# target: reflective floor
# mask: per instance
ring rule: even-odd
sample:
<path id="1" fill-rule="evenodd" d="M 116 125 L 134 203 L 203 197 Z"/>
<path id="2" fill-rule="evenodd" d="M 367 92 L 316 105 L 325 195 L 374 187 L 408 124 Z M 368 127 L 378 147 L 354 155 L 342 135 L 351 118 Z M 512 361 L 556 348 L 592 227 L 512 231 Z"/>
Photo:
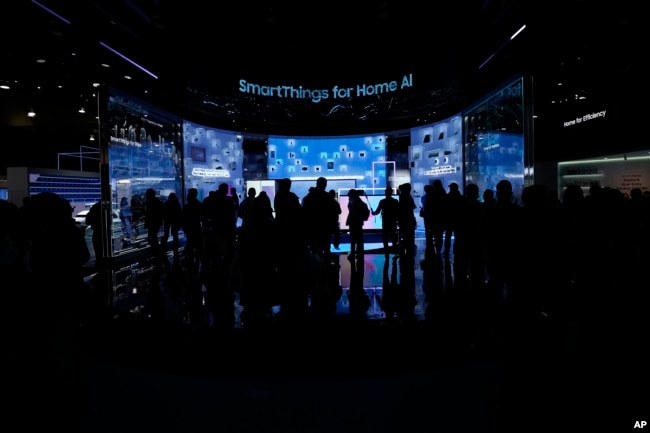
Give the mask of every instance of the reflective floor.
<path id="1" fill-rule="evenodd" d="M 451 289 L 454 277 L 443 272 L 431 282 L 422 238 L 418 236 L 413 271 L 415 301 L 414 320 L 387 320 L 384 304 L 387 286 L 403 283 L 404 271 L 395 255 L 384 255 L 380 245 L 369 241 L 366 254 L 359 268 L 363 269 L 362 287 L 371 304 L 360 319 L 350 311 L 354 272 L 345 244 L 337 251 L 342 295 L 336 303 L 335 319 L 318 326 L 246 328 L 238 317 L 235 328 L 225 329 L 209 323 L 196 327 L 183 321 L 172 293 L 161 292 L 160 303 L 165 316 L 148 315 L 150 296 L 133 296 L 122 306 L 143 305 L 143 311 L 116 308 L 94 312 L 81 329 L 77 346 L 65 338 L 31 357 L 32 362 L 10 366 L 6 390 L 14 423 L 27 431 L 53 429 L 94 433 L 123 432 L 352 432 L 356 433 L 449 432 L 592 431 L 595 427 L 609 431 L 632 431 L 635 420 L 648 420 L 647 366 L 641 357 L 628 357 L 614 347 L 629 348 L 625 336 L 600 326 L 592 329 L 577 321 L 559 322 L 546 318 L 532 326 L 502 334 L 488 327 L 477 326 L 471 311 L 437 297 L 427 296 L 427 291 Z M 242 311 L 235 299 L 235 317 Z"/>

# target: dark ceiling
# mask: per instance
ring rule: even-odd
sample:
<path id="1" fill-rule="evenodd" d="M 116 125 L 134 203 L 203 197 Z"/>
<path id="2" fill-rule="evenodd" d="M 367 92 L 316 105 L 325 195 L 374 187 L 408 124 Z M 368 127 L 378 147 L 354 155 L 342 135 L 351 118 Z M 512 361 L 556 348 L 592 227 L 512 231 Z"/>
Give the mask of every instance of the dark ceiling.
<path id="1" fill-rule="evenodd" d="M 624 82 L 639 61 L 638 48 L 644 32 L 633 24 L 641 19 L 640 7 L 626 0 L 613 3 L 583 1 L 463 0 L 442 2 L 374 1 L 287 2 L 241 0 L 233 2 L 150 0 L 21 0 L 11 0 L 2 16 L 2 60 L 0 83 L 9 85 L 11 90 L 0 90 L 4 125 L 22 125 L 28 107 L 39 112 L 30 124 L 96 125 L 93 83 L 110 84 L 192 121 L 218 127 L 258 133 L 329 134 L 401 129 L 441 119 L 457 112 L 517 73 L 532 76 L 535 83 L 535 107 L 537 116 L 551 114 L 558 103 L 572 103 L 577 96 L 607 97 L 614 83 Z M 413 86 L 386 95 L 314 102 L 245 95 L 238 90 L 239 78 L 258 84 L 301 86 L 314 89 L 381 83 L 397 79 L 413 73 Z M 526 28 L 511 42 L 509 37 L 525 24 Z M 76 113 L 82 105 L 87 114 Z"/>

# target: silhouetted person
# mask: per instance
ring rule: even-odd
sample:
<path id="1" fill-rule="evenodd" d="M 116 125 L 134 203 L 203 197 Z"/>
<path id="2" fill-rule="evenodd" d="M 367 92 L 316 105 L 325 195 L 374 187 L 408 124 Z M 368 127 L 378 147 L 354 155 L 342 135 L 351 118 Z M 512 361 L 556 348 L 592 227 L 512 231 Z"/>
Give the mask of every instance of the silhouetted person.
<path id="1" fill-rule="evenodd" d="M 390 253 L 391 249 L 397 253 L 398 243 L 398 227 L 399 201 L 393 197 L 393 190 L 390 186 L 385 189 L 385 196 L 379 202 L 377 208 L 372 211 L 372 215 L 381 215 L 382 221 L 382 239 L 384 250 L 384 254 L 387 255 Z"/>
<path id="2" fill-rule="evenodd" d="M 339 201 L 338 200 L 336 191 L 334 189 L 330 189 L 328 193 L 333 198 L 336 203 L 337 207 L 337 212 L 336 218 L 333 218 L 332 223 L 332 233 L 333 231 L 332 240 L 332 244 L 335 249 L 338 250 L 340 246 L 340 223 L 339 219 L 342 212 Z"/>
<path id="3" fill-rule="evenodd" d="M 319 320 L 332 317 L 336 310 L 336 301 L 340 296 L 340 284 L 332 280 L 333 273 L 338 273 L 338 255 L 336 263 L 332 263 L 333 256 L 331 252 L 332 228 L 332 221 L 337 217 L 339 206 L 335 199 L 330 196 L 326 189 L 327 185 L 327 178 L 319 177 L 316 182 L 316 186 L 310 189 L 308 194 L 303 198 L 302 205 L 305 236 L 310 256 L 308 267 L 311 299 L 309 316 Z"/>
<path id="4" fill-rule="evenodd" d="M 231 281 L 232 268 L 237 247 L 236 218 L 235 206 L 231 198 L 227 194 L 229 189 L 227 183 L 221 183 L 215 192 L 211 193 L 203 200 L 204 216 L 204 227 L 205 245 L 203 266 L 202 270 L 205 276 L 206 296 L 206 306 L 212 315 L 214 326 L 228 328 L 234 327 L 234 293 Z"/>
<path id="5" fill-rule="evenodd" d="M 363 230 L 363 226 L 370 214 L 368 206 L 361 198 L 359 190 L 354 189 L 350 189 L 348 193 L 349 200 L 348 203 L 348 215 L 346 220 L 346 224 L 349 228 L 350 244 L 350 253 L 348 258 L 351 260 L 357 259 L 362 260 L 365 253 Z"/>
<path id="6" fill-rule="evenodd" d="M 503 328 L 505 324 L 506 301 L 510 292 L 518 290 L 521 284 L 520 276 L 522 255 L 520 250 L 522 246 L 521 231 L 522 216 L 520 207 L 513 202 L 512 184 L 507 180 L 502 180 L 497 183 L 497 191 L 496 202 L 485 210 L 481 231 L 485 242 L 487 276 L 488 280 L 487 286 L 488 310 L 492 331 L 502 336 Z"/>
<path id="7" fill-rule="evenodd" d="M 145 206 L 143 212 L 144 226 L 147 231 L 147 240 L 150 250 L 150 257 L 154 260 L 154 264 L 157 266 L 168 263 L 165 251 L 162 248 L 159 236 L 163 223 L 165 214 L 163 204 L 153 188 L 148 188 L 145 193 Z"/>
<path id="8" fill-rule="evenodd" d="M 199 277 L 199 269 L 203 251 L 202 212 L 202 205 L 198 198 L 198 188 L 189 188 L 187 194 L 187 198 L 185 206 L 183 208 L 183 226 L 186 242 L 184 252 L 184 259 L 187 269 L 187 291 L 186 298 L 190 323 L 194 325 L 200 325 L 204 324 L 204 320 L 202 282 Z"/>
<path id="9" fill-rule="evenodd" d="M 282 323 L 293 323 L 307 319 L 309 296 L 308 286 L 306 282 L 309 277 L 308 268 L 308 248 L 304 233 L 305 225 L 300 199 L 291 189 L 291 179 L 285 178 L 277 181 L 277 188 L 274 198 L 276 244 L 277 250 L 277 270 L 278 288 L 283 291 L 281 295 L 281 308 L 275 319 Z"/>
<path id="10" fill-rule="evenodd" d="M 171 192 L 163 205 L 164 212 L 163 229 L 163 234 L 161 244 L 162 250 L 166 253 L 169 236 L 172 235 L 172 248 L 174 261 L 177 261 L 179 256 L 179 232 L 182 227 L 183 221 L 183 209 L 176 193 Z"/>
<path id="11" fill-rule="evenodd" d="M 485 273 L 484 244 L 481 231 L 481 222 L 483 217 L 484 207 L 484 203 L 479 200 L 480 191 L 478 185 L 473 183 L 468 183 L 465 189 L 465 196 L 467 201 L 467 205 L 463 221 L 464 232 L 460 239 L 456 241 L 458 246 L 460 243 L 460 253 L 455 253 L 454 258 L 455 280 L 458 281 L 460 277 L 466 279 L 466 283 L 470 299 L 474 305 L 480 304 L 485 304 L 485 301 L 479 301 L 479 297 L 485 295 Z"/>
<path id="12" fill-rule="evenodd" d="M 84 390 L 82 363 L 79 342 L 79 332 L 86 306 L 87 290 L 83 277 L 83 267 L 91 256 L 83 233 L 72 218 L 72 209 L 68 201 L 53 193 L 40 193 L 33 197 L 28 219 L 31 228 L 30 239 L 30 262 L 31 276 L 25 281 L 30 309 L 29 316 L 25 317 L 24 358 L 18 370 L 23 380 L 21 391 L 25 393 L 26 407 L 38 408 L 40 417 L 46 417 L 53 427 L 57 426 L 69 431 L 73 430 L 77 417 L 77 411 L 83 407 L 82 394 Z"/>
<path id="13" fill-rule="evenodd" d="M 411 193 L 411 183 L 406 183 L 399 186 L 399 199 L 398 197 L 399 207 L 398 222 L 400 237 L 399 243 L 401 252 L 400 256 L 413 263 L 415 259 L 415 237 L 416 221 L 414 211 L 417 207 Z"/>
<path id="14" fill-rule="evenodd" d="M 198 198 L 198 188 L 188 188 L 186 204 L 183 208 L 183 225 L 186 241 L 184 253 L 185 260 L 190 269 L 197 269 L 202 255 L 203 245 L 202 218 L 202 208 L 200 200 Z"/>
<path id="15" fill-rule="evenodd" d="M 338 208 L 338 204 L 335 199 L 330 196 L 326 190 L 327 184 L 327 179 L 323 177 L 319 177 L 316 182 L 316 186 L 303 198 L 302 206 L 304 219 L 309 225 L 309 230 L 306 230 L 307 240 L 310 251 L 313 255 L 321 257 L 317 260 L 323 260 L 328 263 L 331 259 L 330 248 L 333 231 L 332 221 L 337 217 Z"/>
<path id="16" fill-rule="evenodd" d="M 444 258 L 448 260 L 455 246 L 452 242 L 452 238 L 456 238 L 459 229 L 462 222 L 463 215 L 465 211 L 465 206 L 466 202 L 465 198 L 461 192 L 457 183 L 453 182 L 449 184 L 449 190 L 446 197 L 446 202 L 444 220 L 445 233 L 444 242 Z"/>
<path id="17" fill-rule="evenodd" d="M 426 184 L 423 188 L 424 192 L 420 199 L 420 210 L 419 214 L 423 219 L 425 238 L 425 246 L 428 246 L 429 244 L 433 244 L 433 234 L 429 225 L 429 219 L 426 218 L 425 209 L 427 199 L 429 195 L 433 188 L 431 184 Z"/>
<path id="18" fill-rule="evenodd" d="M 276 263 L 277 254 L 275 249 L 276 241 L 275 224 L 271 202 L 265 191 L 261 191 L 256 197 L 247 231 L 242 236 L 239 247 L 239 268 L 240 276 L 239 280 L 240 305 L 244 307 L 240 315 L 243 326 L 248 328 L 257 327 L 272 322 L 272 306 L 276 305 L 277 286 Z"/>
<path id="19" fill-rule="evenodd" d="M 425 202 L 424 209 L 425 226 L 427 227 L 427 236 L 428 242 L 433 242 L 438 258 L 442 258 L 444 242 L 445 242 L 443 237 L 445 233 L 447 210 L 447 193 L 440 179 L 435 179 L 431 185 L 431 189 L 427 194 L 427 198 Z"/>
<path id="20" fill-rule="evenodd" d="M 242 201 L 237 211 L 238 218 L 241 219 L 241 223 L 240 230 L 243 231 L 247 229 L 253 214 L 253 209 L 254 203 L 257 193 L 256 189 L 253 187 L 248 188 L 246 197 Z"/>
<path id="21" fill-rule="evenodd" d="M 399 212 L 398 221 L 400 237 L 400 268 L 401 280 L 400 282 L 401 294 L 399 301 L 398 314 L 404 320 L 413 320 L 415 317 L 414 312 L 414 308 L 417 302 L 415 295 L 415 280 L 414 269 L 416 249 L 415 238 L 416 221 L 414 212 L 417 207 L 411 193 L 412 188 L 410 183 L 404 183 L 399 186 Z"/>

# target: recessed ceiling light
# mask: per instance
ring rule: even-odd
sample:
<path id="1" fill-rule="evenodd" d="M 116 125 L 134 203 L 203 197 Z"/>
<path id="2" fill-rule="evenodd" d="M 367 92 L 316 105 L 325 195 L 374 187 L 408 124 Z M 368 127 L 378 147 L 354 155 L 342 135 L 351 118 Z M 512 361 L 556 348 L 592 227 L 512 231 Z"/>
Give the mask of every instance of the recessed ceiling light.
<path id="1" fill-rule="evenodd" d="M 40 58 L 35 61 L 40 64 L 46 63 L 46 60 L 41 58 Z"/>
<path id="2" fill-rule="evenodd" d="M 110 65 L 105 63 L 102 63 L 101 66 L 106 68 L 110 68 Z"/>
<path id="3" fill-rule="evenodd" d="M 131 76 L 127 75 L 125 75 L 124 78 L 128 80 L 131 80 L 132 78 Z"/>

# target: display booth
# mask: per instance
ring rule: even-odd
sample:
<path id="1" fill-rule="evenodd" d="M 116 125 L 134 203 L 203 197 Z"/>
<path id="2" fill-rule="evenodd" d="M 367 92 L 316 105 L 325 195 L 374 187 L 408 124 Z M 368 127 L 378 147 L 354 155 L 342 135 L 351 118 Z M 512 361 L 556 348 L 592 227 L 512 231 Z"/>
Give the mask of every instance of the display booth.
<path id="1" fill-rule="evenodd" d="M 526 181 L 527 158 L 532 158 L 526 144 L 528 139 L 523 78 L 514 78 L 466 110 L 433 124 L 415 127 L 409 131 L 410 146 L 404 159 L 389 157 L 387 142 L 390 132 L 339 136 L 267 136 L 262 158 L 266 166 L 265 176 L 249 176 L 245 168 L 246 135 L 239 131 L 228 131 L 189 121 L 112 87 L 104 87 L 99 94 L 100 144 L 100 192 L 105 228 L 103 250 L 99 256 L 109 266 L 104 279 L 109 288 L 113 305 L 131 309 L 137 307 L 151 282 L 152 265 L 147 259 L 146 233 L 139 226 L 145 191 L 151 188 L 163 202 L 174 192 L 184 204 L 188 188 L 197 188 L 200 201 L 224 182 L 241 202 L 250 187 L 267 193 L 273 203 L 276 181 L 283 178 L 292 179 L 292 190 L 302 200 L 321 176 L 328 180 L 327 189 L 335 192 L 342 209 L 341 222 L 346 221 L 347 193 L 352 188 L 362 190 L 370 208 L 375 209 L 389 186 L 397 191 L 399 185 L 408 182 L 413 185 L 413 193 L 417 205 L 425 184 L 440 178 L 446 186 L 455 181 L 463 190 L 466 183 L 477 183 L 481 189 L 493 188 L 500 179 L 512 180 L 516 194 L 520 195 Z M 131 206 L 136 233 L 131 243 L 115 241 L 112 204 L 127 201 Z M 381 231 L 381 216 L 372 216 L 363 228 L 369 231 Z M 419 220 L 419 208 L 413 211 Z M 185 241 L 181 232 L 181 248 Z"/>

